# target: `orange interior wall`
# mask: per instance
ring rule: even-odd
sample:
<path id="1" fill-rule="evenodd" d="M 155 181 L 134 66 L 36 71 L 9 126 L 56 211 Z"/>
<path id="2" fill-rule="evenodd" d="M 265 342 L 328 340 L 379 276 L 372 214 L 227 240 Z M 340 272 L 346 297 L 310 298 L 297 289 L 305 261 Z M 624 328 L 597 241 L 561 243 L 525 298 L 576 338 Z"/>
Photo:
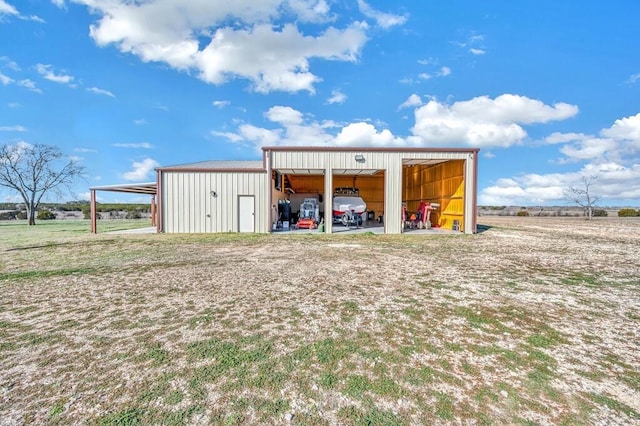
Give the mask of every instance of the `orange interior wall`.
<path id="1" fill-rule="evenodd" d="M 374 211 L 376 216 L 383 215 L 384 209 L 384 173 L 380 172 L 375 175 L 358 176 L 346 175 L 333 175 L 333 184 L 334 188 L 329 192 L 333 193 L 333 189 L 337 187 L 355 187 L 359 189 L 360 195 L 367 205 L 367 209 Z M 293 190 L 297 193 L 324 193 L 324 176 L 320 175 L 286 175 L 289 181 Z"/>
<path id="2" fill-rule="evenodd" d="M 453 160 L 431 166 L 403 166 L 403 200 L 406 204 L 408 212 L 416 212 L 421 201 L 441 204 L 439 208 L 431 212 L 431 223 L 444 228 L 451 229 L 454 220 L 458 220 L 461 232 L 463 231 L 464 221 L 464 160 Z"/>

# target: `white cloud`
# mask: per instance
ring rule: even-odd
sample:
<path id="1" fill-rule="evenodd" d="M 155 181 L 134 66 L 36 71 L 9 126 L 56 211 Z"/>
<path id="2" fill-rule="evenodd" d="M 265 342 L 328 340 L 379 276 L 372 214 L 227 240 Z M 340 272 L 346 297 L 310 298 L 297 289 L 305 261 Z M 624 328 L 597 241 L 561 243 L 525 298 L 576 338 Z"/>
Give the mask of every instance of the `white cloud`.
<path id="1" fill-rule="evenodd" d="M 630 76 L 627 81 L 628 84 L 633 84 L 640 80 L 640 73 L 637 73 Z"/>
<path id="2" fill-rule="evenodd" d="M 223 137 L 235 143 L 243 141 L 243 137 L 237 134 L 231 132 L 227 132 L 211 131 L 211 135 Z"/>
<path id="3" fill-rule="evenodd" d="M 12 70 L 15 71 L 20 71 L 20 67 L 17 63 L 6 56 L 0 56 L 0 60 L 3 64 L 3 68 L 7 68 Z"/>
<path id="4" fill-rule="evenodd" d="M 439 60 L 436 58 L 430 58 L 432 57 L 420 60 L 417 61 L 417 62 L 422 65 L 427 65 L 438 64 Z"/>
<path id="5" fill-rule="evenodd" d="M 218 109 L 222 109 L 227 106 L 230 105 L 230 101 L 226 100 L 217 100 L 212 102 L 212 105 L 218 108 Z"/>
<path id="6" fill-rule="evenodd" d="M 19 13 L 17 9 L 13 6 L 5 2 L 5 0 L 0 0 L 0 17 L 3 15 L 19 15 Z"/>
<path id="7" fill-rule="evenodd" d="M 580 133 L 554 133 L 544 139 L 547 144 L 563 144 L 559 151 L 566 156 L 558 161 L 562 163 L 591 160 L 601 162 L 606 160 L 628 162 L 640 155 L 640 112 L 638 114 L 616 120 L 612 126 L 601 130 L 598 135 L 592 135 Z"/>
<path id="8" fill-rule="evenodd" d="M 263 146 L 272 146 L 277 145 L 281 138 L 282 131 L 280 129 L 272 130 L 258 127 L 248 124 L 244 124 L 239 127 L 239 136 L 244 140 L 253 142 L 258 150 Z"/>
<path id="9" fill-rule="evenodd" d="M 367 40 L 365 23 L 354 22 L 344 28 L 322 27 L 317 34 L 303 34 L 296 23 L 330 21 L 332 17 L 327 2 L 323 0 L 237 0 L 230 2 L 192 1 L 186 2 L 173 0 L 134 2 L 119 0 L 75 0 L 88 6 L 99 18 L 90 28 L 90 35 L 99 46 L 116 45 L 121 51 L 137 55 L 143 61 L 163 62 L 178 70 L 191 71 L 206 83 L 222 84 L 235 77 L 250 80 L 255 91 L 264 93 L 277 90 L 288 92 L 306 91 L 313 93 L 315 84 L 322 80 L 310 70 L 309 59 L 355 61 Z M 281 22 L 289 18 L 295 23 Z"/>
<path id="10" fill-rule="evenodd" d="M 448 67 L 444 66 L 440 68 L 439 76 L 447 76 L 451 74 L 451 69 Z"/>
<path id="11" fill-rule="evenodd" d="M 381 146 L 404 145 L 404 141 L 400 138 L 395 137 L 387 128 L 379 131 L 370 123 L 359 122 L 357 123 L 352 123 L 342 128 L 335 138 L 335 141 L 338 146 Z"/>
<path id="12" fill-rule="evenodd" d="M 485 96 L 477 97 L 467 101 L 462 101 L 449 105 L 432 100 L 415 111 L 415 124 L 412 130 L 413 134 L 429 144 L 452 145 L 467 145 L 479 147 L 507 147 L 521 142 L 528 135 L 521 125 L 561 120 L 574 116 L 579 111 L 576 106 L 558 102 L 552 106 L 546 105 L 540 101 L 517 95 L 505 94 L 492 99 Z"/>
<path id="13" fill-rule="evenodd" d="M 147 142 L 143 142 L 141 143 L 115 143 L 111 146 L 123 148 L 146 149 L 152 149 L 153 145 Z"/>
<path id="14" fill-rule="evenodd" d="M 15 16 L 22 20 L 28 20 L 37 22 L 42 23 L 46 23 L 43 19 L 35 15 L 27 16 L 20 14 L 18 10 L 12 5 L 8 3 L 4 0 L 0 0 L 0 23 L 4 15 L 8 15 Z"/>
<path id="15" fill-rule="evenodd" d="M 571 145 L 568 144 L 561 147 L 559 151 L 567 157 L 565 161 L 577 161 L 603 159 L 608 151 L 610 153 L 615 150 L 617 146 L 617 142 L 611 139 L 592 137 L 585 137 L 576 143 Z"/>
<path id="16" fill-rule="evenodd" d="M 295 15 L 299 17 L 302 22 L 321 23 L 333 20 L 333 18 L 330 14 L 330 8 L 325 0 L 288 0 L 286 3 L 287 8 Z"/>
<path id="17" fill-rule="evenodd" d="M 111 92 L 107 90 L 98 88 L 96 87 L 91 87 L 86 90 L 92 93 L 107 96 L 111 97 L 115 97 L 115 95 Z"/>
<path id="18" fill-rule="evenodd" d="M 137 125 L 144 125 L 148 124 L 146 120 L 144 119 L 137 119 L 133 120 L 133 123 Z"/>
<path id="19" fill-rule="evenodd" d="M 31 80 L 29 79 L 24 79 L 17 82 L 18 86 L 24 87 L 31 91 L 38 93 L 42 93 L 42 90 L 37 87 L 35 83 Z"/>
<path id="20" fill-rule="evenodd" d="M 52 70 L 52 65 L 38 64 L 37 63 L 36 68 L 37 72 L 43 76 L 47 80 L 63 84 L 67 84 L 71 83 L 75 78 L 69 75 L 57 74 Z"/>
<path id="21" fill-rule="evenodd" d="M 4 85 L 8 85 L 14 82 L 15 81 L 11 78 L 1 73 L 0 74 L 0 83 L 2 83 Z"/>
<path id="22" fill-rule="evenodd" d="M 24 126 L 18 125 L 14 125 L 16 126 L 0 126 L 0 131 L 13 132 L 24 132 L 27 130 Z"/>
<path id="23" fill-rule="evenodd" d="M 616 120 L 610 128 L 604 129 L 601 132 L 602 136 L 625 140 L 634 141 L 640 144 L 640 112 L 634 116 L 627 117 Z"/>
<path id="24" fill-rule="evenodd" d="M 368 146 L 404 145 L 408 142 L 399 137 L 394 136 L 390 130 L 386 129 L 378 130 L 373 124 L 363 121 L 345 124 L 341 124 L 330 120 L 326 121 L 308 120 L 303 113 L 290 107 L 282 106 L 274 106 L 265 113 L 265 117 L 280 127 L 269 129 L 243 123 L 239 125 L 236 132 L 224 132 L 212 131 L 212 135 L 224 137 L 235 143 L 248 142 L 258 153 L 265 146 L 325 146 L 329 145 L 346 146 L 362 145 Z"/>
<path id="25" fill-rule="evenodd" d="M 414 93 L 409 96 L 406 101 L 405 101 L 397 108 L 400 109 L 414 107 L 421 106 L 423 103 L 422 98 L 418 95 Z"/>
<path id="26" fill-rule="evenodd" d="M 606 163 L 600 165 L 588 164 L 576 172 L 563 174 L 555 173 L 543 175 L 537 174 L 527 174 L 512 178 L 499 179 L 495 185 L 485 188 L 479 196 L 479 205 L 545 205 L 562 204 L 566 202 L 564 195 L 565 190 L 571 187 L 583 187 L 582 176 L 597 176 L 592 185 L 593 194 L 602 197 L 600 205 L 606 205 L 608 200 L 640 200 L 640 164 L 634 164 L 628 167 L 615 163 Z"/>
<path id="27" fill-rule="evenodd" d="M 40 17 L 36 15 L 30 15 L 32 16 L 25 17 L 21 17 L 21 19 L 29 20 L 32 21 L 40 23 L 46 23 L 46 21 Z"/>
<path id="28" fill-rule="evenodd" d="M 66 7 L 65 0 L 51 0 L 52 3 L 56 6 L 60 8 L 64 8 Z"/>
<path id="29" fill-rule="evenodd" d="M 563 190 L 573 186 L 580 188 L 582 176 L 596 176 L 593 186 L 593 194 L 603 197 L 601 204 L 606 204 L 607 200 L 622 203 L 640 199 L 640 114 L 615 120 L 612 126 L 601 130 L 598 135 L 592 135 L 580 133 L 554 133 L 543 140 L 548 144 L 561 144 L 559 150 L 564 156 L 558 163 L 577 162 L 584 163 L 579 171 L 565 174 L 557 173 L 543 175 L 529 174 L 511 178 L 499 179 L 496 184 L 483 190 L 479 197 L 480 204 L 501 205 L 554 204 L 564 200 Z"/>
<path id="30" fill-rule="evenodd" d="M 407 20 L 407 16 L 397 15 L 391 14 L 378 11 L 374 9 L 363 0 L 358 0 L 358 5 L 361 12 L 367 17 L 376 21 L 377 25 L 385 29 L 395 26 L 399 25 L 403 25 Z"/>
<path id="31" fill-rule="evenodd" d="M 565 133 L 555 132 L 545 138 L 544 142 L 548 144 L 555 144 L 571 142 L 583 139 L 587 137 L 587 135 L 580 133 Z"/>
<path id="32" fill-rule="evenodd" d="M 75 153 L 76 152 L 85 153 L 96 153 L 97 151 L 98 150 L 88 148 L 80 147 L 76 148 L 74 148 Z"/>
<path id="33" fill-rule="evenodd" d="M 486 50 L 482 49 L 474 48 L 472 48 L 468 50 L 474 55 L 482 55 L 486 54 Z"/>
<path id="34" fill-rule="evenodd" d="M 421 73 L 417 76 L 421 79 L 424 80 L 428 80 L 432 78 L 432 76 L 428 73 Z"/>
<path id="35" fill-rule="evenodd" d="M 280 106 L 274 106 L 268 110 L 265 116 L 271 121 L 285 125 L 297 125 L 302 123 L 303 119 L 302 113 L 290 107 Z"/>
<path id="36" fill-rule="evenodd" d="M 327 101 L 328 104 L 341 104 L 345 102 L 347 98 L 347 96 L 339 90 L 332 90 L 332 95 Z"/>
<path id="37" fill-rule="evenodd" d="M 150 175 L 156 167 L 161 166 L 158 162 L 150 158 L 145 158 L 139 162 L 134 161 L 132 164 L 132 170 L 127 172 L 122 175 L 123 179 L 130 181 L 142 181 L 148 179 Z"/>

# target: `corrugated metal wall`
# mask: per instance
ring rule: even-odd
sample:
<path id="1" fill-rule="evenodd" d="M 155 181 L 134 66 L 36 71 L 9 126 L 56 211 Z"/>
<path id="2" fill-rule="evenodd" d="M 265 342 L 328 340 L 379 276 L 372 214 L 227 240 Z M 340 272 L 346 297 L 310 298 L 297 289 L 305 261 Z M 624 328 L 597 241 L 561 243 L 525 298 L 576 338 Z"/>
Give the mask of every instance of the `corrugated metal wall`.
<path id="1" fill-rule="evenodd" d="M 467 152 L 450 152 L 356 151 L 278 151 L 270 151 L 273 169 L 304 169 L 325 170 L 325 177 L 301 176 L 301 190 L 311 192 L 319 191 L 323 187 L 326 198 L 331 196 L 333 188 L 341 186 L 353 186 L 353 176 L 343 176 L 333 173 L 340 170 L 382 170 L 378 176 L 371 177 L 368 182 L 364 176 L 357 176 L 355 186 L 360 188 L 362 196 L 369 208 L 376 211 L 376 217 L 384 211 L 385 233 L 400 233 L 402 228 L 401 209 L 403 200 L 415 200 L 416 204 L 409 207 L 416 210 L 421 200 L 440 202 L 441 208 L 432 222 L 450 228 L 454 220 L 459 220 L 460 230 L 471 232 L 473 222 L 470 215 L 464 213 L 473 211 L 474 198 L 472 193 L 474 185 L 469 186 L 475 172 L 472 161 L 473 155 Z M 403 159 L 436 159 L 451 160 L 432 167 L 423 166 L 403 167 Z M 356 155 L 362 155 L 366 161 L 360 162 L 355 160 Z M 331 224 L 327 223 L 327 231 L 331 233 Z"/>
<path id="2" fill-rule="evenodd" d="M 162 175 L 162 186 L 163 190 L 162 205 L 163 212 L 162 216 L 164 232 L 175 233 L 203 233 L 238 232 L 239 227 L 238 196 L 245 195 L 255 196 L 255 232 L 265 233 L 269 231 L 267 212 L 268 198 L 267 188 L 269 188 L 266 172 L 184 172 L 164 171 Z M 218 195 L 213 197 L 212 190 Z"/>

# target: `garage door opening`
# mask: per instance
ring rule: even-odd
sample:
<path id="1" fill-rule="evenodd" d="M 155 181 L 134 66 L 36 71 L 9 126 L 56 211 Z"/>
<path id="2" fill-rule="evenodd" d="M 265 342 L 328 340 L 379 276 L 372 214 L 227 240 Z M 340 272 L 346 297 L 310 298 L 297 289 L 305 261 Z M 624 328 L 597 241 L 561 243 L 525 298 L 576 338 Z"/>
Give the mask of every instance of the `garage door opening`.
<path id="1" fill-rule="evenodd" d="M 426 226 L 464 232 L 465 214 L 464 184 L 465 160 L 444 160 L 408 159 L 403 161 L 402 201 L 406 210 L 404 227 L 404 231 L 418 228 L 420 220 L 424 218 L 425 206 L 429 211 L 429 222 Z"/>
<path id="2" fill-rule="evenodd" d="M 383 170 L 352 170 L 338 169 L 332 171 L 331 188 L 326 188 L 324 170 L 309 170 L 279 169 L 273 171 L 272 178 L 273 182 L 274 220 L 271 231 L 306 232 L 318 232 L 327 228 L 322 225 L 331 220 L 333 232 L 369 232 L 384 233 L 385 174 Z M 366 206 L 363 210 L 351 213 L 350 221 L 342 215 L 334 216 L 334 195 L 340 191 L 356 189 Z"/>
<path id="3" fill-rule="evenodd" d="M 333 186 L 332 214 L 331 218 L 333 225 L 332 229 L 334 233 L 349 232 L 366 232 L 384 233 L 385 170 L 362 169 L 354 170 L 334 169 L 332 178 Z"/>

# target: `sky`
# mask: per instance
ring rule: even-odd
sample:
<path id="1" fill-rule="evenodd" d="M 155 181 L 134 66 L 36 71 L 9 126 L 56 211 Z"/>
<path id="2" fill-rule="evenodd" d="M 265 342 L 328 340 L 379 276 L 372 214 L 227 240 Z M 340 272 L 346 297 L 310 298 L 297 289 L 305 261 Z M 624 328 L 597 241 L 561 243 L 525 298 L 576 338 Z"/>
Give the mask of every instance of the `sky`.
<path id="1" fill-rule="evenodd" d="M 478 204 L 483 205 L 566 205 L 565 192 L 570 187 L 583 188 L 583 179 L 594 179 L 590 189 L 602 206 L 640 206 L 640 1 L 472 0 L 97 0 L 0 0 L 0 144 L 52 144 L 85 167 L 86 173 L 65 198 L 87 200 L 91 186 L 155 181 L 155 167 L 210 160 L 259 160 L 262 146 L 399 147 L 450 147 L 479 148 Z M 102 193 L 99 201 L 138 201 L 117 193 Z M 16 195 L 0 187 L 0 201 L 17 200 Z"/>

